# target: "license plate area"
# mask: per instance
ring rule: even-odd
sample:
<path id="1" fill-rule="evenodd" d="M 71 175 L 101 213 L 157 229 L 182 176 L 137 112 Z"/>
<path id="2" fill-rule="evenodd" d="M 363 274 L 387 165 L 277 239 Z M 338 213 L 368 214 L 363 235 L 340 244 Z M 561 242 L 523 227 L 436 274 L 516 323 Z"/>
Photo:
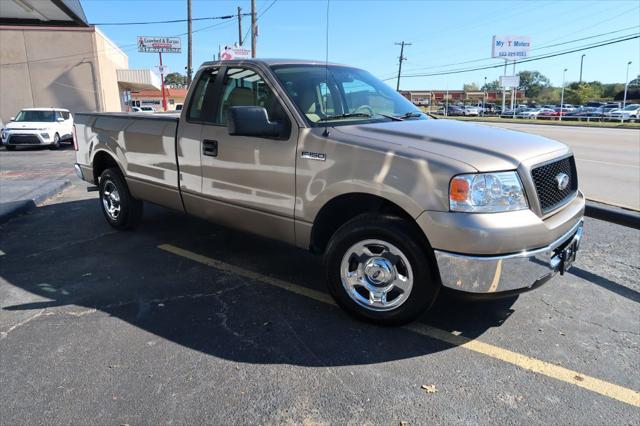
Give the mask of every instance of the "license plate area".
<path id="1" fill-rule="evenodd" d="M 559 255 L 560 259 L 559 271 L 561 275 L 562 275 L 570 269 L 575 261 L 578 249 L 578 241 L 574 239 L 571 243 L 562 250 Z"/>

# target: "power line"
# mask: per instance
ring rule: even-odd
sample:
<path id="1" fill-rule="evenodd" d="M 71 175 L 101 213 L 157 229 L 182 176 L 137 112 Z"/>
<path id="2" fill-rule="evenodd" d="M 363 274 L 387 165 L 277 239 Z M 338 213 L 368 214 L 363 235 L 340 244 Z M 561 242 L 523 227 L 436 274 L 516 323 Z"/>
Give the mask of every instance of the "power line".
<path id="1" fill-rule="evenodd" d="M 165 24 L 176 23 L 188 22 L 190 19 L 180 19 L 176 20 L 151 21 L 133 22 L 117 22 L 97 23 L 93 23 L 90 25 L 101 26 L 115 26 L 138 25 Z M 226 15 L 222 16 L 216 16 L 208 17 L 192 18 L 192 21 L 217 20 L 220 19 L 227 19 L 236 17 L 236 15 Z M 247 16 L 251 14 L 246 13 L 241 16 Z"/>
<path id="2" fill-rule="evenodd" d="M 550 53 L 545 55 L 517 61 L 518 64 L 535 61 L 569 54 L 581 51 L 588 50 L 604 46 L 640 38 L 640 34 L 636 34 L 631 36 L 622 36 L 626 38 L 608 40 L 608 41 L 593 45 L 585 46 L 567 51 Z M 465 69 L 442 72 L 423 74 L 413 74 L 405 75 L 402 77 L 422 77 L 446 75 L 456 74 L 482 70 L 500 68 L 504 66 L 504 64 L 500 64 L 496 65 L 486 66 L 475 68 Z M 382 80 L 385 81 L 391 80 L 396 77 L 392 77 Z"/>

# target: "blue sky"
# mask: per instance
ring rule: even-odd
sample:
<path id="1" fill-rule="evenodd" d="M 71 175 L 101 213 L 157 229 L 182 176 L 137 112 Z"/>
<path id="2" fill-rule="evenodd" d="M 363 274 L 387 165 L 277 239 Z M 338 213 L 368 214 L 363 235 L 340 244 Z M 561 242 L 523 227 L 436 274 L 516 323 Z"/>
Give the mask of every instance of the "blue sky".
<path id="1" fill-rule="evenodd" d="M 563 51 L 640 32 L 640 0 L 609 1 L 472 1 L 330 0 L 329 60 L 363 68 L 382 78 L 393 77 L 397 71 L 399 47 L 393 44 L 402 40 L 413 43 L 406 48 L 402 74 L 433 73 L 500 64 L 500 60 L 490 59 L 491 37 L 495 34 L 531 35 L 533 50 L 531 56 Z M 312 59 L 325 59 L 326 2 L 322 0 L 278 0 L 259 18 L 258 56 Z M 581 54 L 585 53 L 583 79 L 588 81 L 619 82 L 624 81 L 627 61 L 632 61 L 630 76 L 638 74 L 640 69 L 640 38 L 629 41 L 516 66 L 516 70 L 538 70 L 550 78 L 554 84 L 561 85 L 563 68 L 568 68 L 567 81 L 578 81 Z M 91 23 L 186 19 L 186 0 L 81 0 L 86 14 Z M 136 35 L 169 36 L 186 33 L 186 23 L 132 26 L 100 26 L 101 30 L 128 53 L 130 68 L 150 68 L 157 64 L 157 55 L 136 52 Z M 217 54 L 219 45 L 236 42 L 238 37 L 236 19 L 225 21 L 194 21 L 194 69 Z M 502 72 L 502 68 L 490 69 L 449 75 L 402 78 L 401 89 L 439 88 L 460 89 L 464 83 L 496 79 Z M 237 6 L 243 7 L 243 12 L 250 12 L 250 0 L 193 0 L 193 18 L 235 14 Z M 182 54 L 164 55 L 164 61 L 171 71 L 184 72 L 187 60 L 185 35 Z M 257 0 L 257 12 L 265 10 L 274 0 Z M 603 34 L 610 34 L 552 47 L 544 47 Z M 243 32 L 249 29 L 249 16 L 243 18 Z M 387 82 L 395 87 L 395 79 Z"/>

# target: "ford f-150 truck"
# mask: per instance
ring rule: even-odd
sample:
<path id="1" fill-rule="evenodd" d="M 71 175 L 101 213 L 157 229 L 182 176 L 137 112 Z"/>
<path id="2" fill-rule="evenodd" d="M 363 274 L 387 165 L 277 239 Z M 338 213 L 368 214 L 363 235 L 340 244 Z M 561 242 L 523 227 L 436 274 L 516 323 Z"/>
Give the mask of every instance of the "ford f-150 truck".
<path id="1" fill-rule="evenodd" d="M 480 297 L 509 295 L 535 288 L 567 270 L 574 261 L 582 234 L 585 199 L 579 190 L 574 155 L 565 145 L 542 137 L 475 124 L 431 118 L 369 72 L 347 66 L 295 60 L 246 60 L 203 63 L 196 76 L 179 115 L 156 114 L 96 113 L 76 115 L 77 158 L 76 171 L 81 178 L 98 186 L 100 202 L 106 220 L 117 229 L 133 228 L 141 218 L 144 202 L 151 202 L 228 226 L 281 241 L 324 255 L 323 267 L 330 294 L 348 312 L 377 323 L 398 324 L 411 320 L 432 305 L 442 287 Z"/>

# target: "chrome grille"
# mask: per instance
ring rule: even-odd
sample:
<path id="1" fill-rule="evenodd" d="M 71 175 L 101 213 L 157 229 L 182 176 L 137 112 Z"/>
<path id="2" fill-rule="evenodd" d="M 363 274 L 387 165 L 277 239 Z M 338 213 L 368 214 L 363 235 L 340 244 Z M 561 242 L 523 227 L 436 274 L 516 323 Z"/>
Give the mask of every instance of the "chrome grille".
<path id="1" fill-rule="evenodd" d="M 567 202 L 576 194 L 578 187 L 578 180 L 574 157 L 571 156 L 566 158 L 539 166 L 533 168 L 531 173 L 536 190 L 542 213 L 545 214 L 559 207 Z M 562 173 L 566 174 L 569 178 L 569 185 L 564 189 L 559 189 L 557 178 Z"/>

